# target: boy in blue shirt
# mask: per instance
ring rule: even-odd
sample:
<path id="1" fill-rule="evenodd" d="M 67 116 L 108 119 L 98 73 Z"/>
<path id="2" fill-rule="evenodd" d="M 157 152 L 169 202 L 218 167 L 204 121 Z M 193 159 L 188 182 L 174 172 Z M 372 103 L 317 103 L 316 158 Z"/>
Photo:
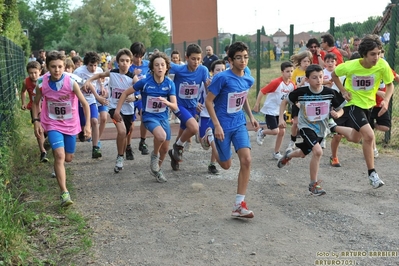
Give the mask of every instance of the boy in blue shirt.
<path id="1" fill-rule="evenodd" d="M 171 69 L 170 74 L 174 74 L 174 81 L 176 89 L 176 93 L 178 108 L 174 113 L 181 120 L 180 129 L 176 141 L 173 145 L 173 148 L 168 153 L 171 159 L 171 165 L 173 170 L 179 170 L 179 164 L 182 160 L 183 151 L 185 142 L 187 141 L 198 132 L 199 128 L 198 124 L 195 118 L 197 111 L 199 89 L 202 83 L 206 84 L 209 74 L 208 70 L 205 66 L 201 65 L 202 59 L 202 48 L 196 44 L 191 44 L 187 46 L 186 55 L 186 65 L 171 64 Z"/>
<path id="2" fill-rule="evenodd" d="M 249 57 L 248 50 L 248 46 L 242 42 L 236 42 L 229 47 L 228 56 L 230 64 L 230 69 L 222 72 L 215 76 L 209 86 L 205 104 L 212 121 L 213 133 L 211 128 L 208 129 L 203 140 L 210 146 L 213 140 L 218 152 L 218 156 L 217 160 L 220 166 L 224 169 L 230 169 L 232 162 L 231 144 L 233 144 L 240 161 L 240 168 L 238 176 L 238 181 L 237 192 L 232 213 L 233 217 L 254 218 L 254 213 L 248 209 L 244 200 L 247 187 L 249 181 L 251 164 L 250 141 L 246 125 L 246 119 L 243 108 L 247 114 L 253 127 L 257 130 L 260 126 L 253 116 L 247 98 L 248 92 L 254 82 L 254 78 L 245 70 L 247 66 Z"/>

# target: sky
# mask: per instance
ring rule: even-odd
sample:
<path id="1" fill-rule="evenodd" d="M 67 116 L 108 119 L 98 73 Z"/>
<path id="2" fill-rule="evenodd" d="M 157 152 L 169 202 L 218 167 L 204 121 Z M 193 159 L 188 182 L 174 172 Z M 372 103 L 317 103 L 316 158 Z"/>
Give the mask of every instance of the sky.
<path id="1" fill-rule="evenodd" d="M 262 0 L 214 0 L 218 2 L 218 28 L 220 33 L 234 33 L 240 35 L 255 34 L 257 30 L 264 26 L 267 35 L 273 35 L 279 28 L 289 35 L 290 28 L 290 24 L 294 24 L 294 34 L 312 30 L 318 32 L 328 31 L 330 23 L 330 17 L 335 17 L 335 25 L 338 26 L 350 22 L 361 22 L 366 21 L 369 16 L 381 16 L 387 5 L 392 2 L 388 0 L 376 0 L 372 1 L 356 0 L 336 0 L 332 1 L 308 0 L 282 0 L 278 1 Z M 157 14 L 165 18 L 166 27 L 170 30 L 169 0 L 150 0 Z"/>

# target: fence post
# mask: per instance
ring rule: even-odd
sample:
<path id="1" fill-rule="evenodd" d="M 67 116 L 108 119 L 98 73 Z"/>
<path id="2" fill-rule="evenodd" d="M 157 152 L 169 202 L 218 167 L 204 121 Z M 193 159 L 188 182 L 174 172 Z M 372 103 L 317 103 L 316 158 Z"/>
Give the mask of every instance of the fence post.
<path id="1" fill-rule="evenodd" d="M 201 41 L 200 38 L 197 42 L 200 47 L 201 47 Z"/>
<path id="2" fill-rule="evenodd" d="M 387 60 L 391 68 L 394 69 L 395 65 L 395 56 L 396 42 L 397 28 L 397 24 L 398 20 L 397 17 L 399 14 L 397 5 L 394 5 L 391 12 L 392 12 L 391 19 L 391 28 L 389 46 L 388 56 Z M 392 121 L 393 98 L 394 97 L 391 97 L 388 108 L 390 119 Z M 391 127 L 389 130 L 385 132 L 385 135 L 384 142 L 388 144 L 391 138 Z"/>
<path id="3" fill-rule="evenodd" d="M 258 94 L 260 89 L 260 40 L 261 32 L 258 28 L 257 33 L 256 51 L 256 87 L 256 98 Z"/>
<path id="4" fill-rule="evenodd" d="M 330 17 L 330 27 L 329 32 L 333 37 L 335 33 L 335 19 L 334 17 Z"/>
<path id="5" fill-rule="evenodd" d="M 292 24 L 290 24 L 290 28 L 289 43 L 289 57 L 290 59 L 293 54 L 294 40 L 294 25 Z"/>
<path id="6" fill-rule="evenodd" d="M 232 39 L 232 43 L 236 42 L 236 34 L 233 34 Z"/>
<path id="7" fill-rule="evenodd" d="M 268 53 L 267 60 L 267 67 L 270 68 L 271 68 L 271 58 L 270 53 L 271 49 L 271 45 L 270 41 L 268 41 L 267 46 L 267 52 L 268 50 L 267 55 Z"/>
<path id="8" fill-rule="evenodd" d="M 174 43 L 172 43 L 171 46 L 171 51 L 174 51 Z"/>
<path id="9" fill-rule="evenodd" d="M 183 47 L 184 51 L 183 54 L 186 55 L 186 51 L 187 45 L 186 41 L 183 42 Z"/>

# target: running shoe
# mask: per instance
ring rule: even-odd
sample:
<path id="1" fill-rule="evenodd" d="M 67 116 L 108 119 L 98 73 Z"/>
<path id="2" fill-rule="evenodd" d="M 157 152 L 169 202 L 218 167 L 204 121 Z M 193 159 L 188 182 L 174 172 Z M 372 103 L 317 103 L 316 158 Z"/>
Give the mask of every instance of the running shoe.
<path id="1" fill-rule="evenodd" d="M 276 153 L 274 152 L 272 153 L 273 159 L 279 160 L 284 157 L 280 152 L 278 152 Z"/>
<path id="2" fill-rule="evenodd" d="M 320 145 L 322 148 L 323 149 L 327 148 L 326 147 L 326 141 L 327 140 L 323 139 L 320 144 Z"/>
<path id="3" fill-rule="evenodd" d="M 277 166 L 280 168 L 284 167 L 292 158 L 289 157 L 289 155 L 292 151 L 291 149 L 287 149 L 285 155 L 280 159 L 279 160 Z"/>
<path id="4" fill-rule="evenodd" d="M 243 201 L 239 204 L 235 204 L 233 208 L 232 215 L 234 217 L 251 218 L 255 217 L 253 211 L 249 210 L 248 209 L 245 201 Z"/>
<path id="5" fill-rule="evenodd" d="M 179 169 L 179 163 L 175 160 L 173 156 L 173 152 L 171 148 L 168 152 L 169 155 L 171 159 L 171 166 L 174 171 L 178 171 Z"/>
<path id="6" fill-rule="evenodd" d="M 133 151 L 131 148 L 127 148 L 125 151 L 126 155 L 126 160 L 134 160 L 134 156 Z"/>
<path id="7" fill-rule="evenodd" d="M 61 203 L 61 207 L 66 207 L 72 204 L 73 204 L 73 200 L 72 202 L 69 192 L 63 192 L 60 197 Z"/>
<path id="8" fill-rule="evenodd" d="M 338 159 L 338 157 L 330 157 L 330 165 L 334 167 L 341 167 L 341 165 Z"/>
<path id="9" fill-rule="evenodd" d="M 263 141 L 265 136 L 263 133 L 263 128 L 259 128 L 257 132 L 256 139 L 258 145 L 261 146 L 263 145 Z"/>
<path id="10" fill-rule="evenodd" d="M 296 147 L 295 142 L 291 140 L 289 143 L 289 146 L 288 144 L 287 150 L 294 150 Z"/>
<path id="11" fill-rule="evenodd" d="M 215 175 L 219 175 L 219 171 L 216 167 L 215 164 L 209 164 L 208 167 L 208 173 L 210 173 Z"/>
<path id="12" fill-rule="evenodd" d="M 191 151 L 191 142 L 186 142 L 184 145 L 184 151 L 189 152 Z"/>
<path id="13" fill-rule="evenodd" d="M 156 181 L 160 183 L 168 182 L 167 181 L 167 180 L 162 171 L 163 170 L 159 170 L 156 176 Z"/>
<path id="14" fill-rule="evenodd" d="M 379 155 L 379 153 L 377 149 L 378 148 L 374 149 L 374 158 L 377 158 Z"/>
<path id="15" fill-rule="evenodd" d="M 40 162 L 48 162 L 49 160 L 47 157 L 47 153 L 46 152 L 42 152 L 41 151 Z"/>
<path id="16" fill-rule="evenodd" d="M 180 124 L 180 119 L 176 117 L 174 120 L 175 125 L 176 124 Z"/>
<path id="17" fill-rule="evenodd" d="M 155 155 L 153 151 L 151 153 L 151 157 L 150 168 L 153 173 L 158 173 L 160 171 L 159 162 L 159 157 Z"/>
<path id="18" fill-rule="evenodd" d="M 182 156 L 184 151 L 184 147 L 176 144 L 175 142 L 173 145 L 173 155 L 174 159 L 178 162 L 181 162 L 182 160 Z"/>
<path id="19" fill-rule="evenodd" d="M 92 158 L 98 158 L 102 157 L 102 155 L 100 147 L 96 146 L 93 146 L 92 154 Z"/>
<path id="20" fill-rule="evenodd" d="M 139 146 L 139 151 L 141 151 L 141 154 L 144 155 L 148 155 L 149 153 L 149 151 L 147 147 L 148 147 L 147 145 L 144 141 L 140 141 Z"/>
<path id="21" fill-rule="evenodd" d="M 320 185 L 321 181 L 322 180 L 314 182 L 313 182 L 309 184 L 309 191 L 310 191 L 312 195 L 317 196 L 325 195 L 326 193 L 326 191 L 322 189 Z"/>
<path id="22" fill-rule="evenodd" d="M 211 128 L 207 128 L 207 129 L 204 136 L 201 140 L 201 145 L 204 150 L 208 150 L 210 147 L 213 140 L 214 142 L 214 138 L 213 133 Z"/>
<path id="23" fill-rule="evenodd" d="M 116 164 L 114 168 L 114 172 L 116 173 L 120 173 L 118 172 L 123 169 L 123 166 L 124 160 L 123 156 L 119 156 L 118 154 L 116 161 Z"/>
<path id="24" fill-rule="evenodd" d="M 379 178 L 378 174 L 374 171 L 369 175 L 370 184 L 374 189 L 378 188 L 384 185 L 384 182 Z"/>

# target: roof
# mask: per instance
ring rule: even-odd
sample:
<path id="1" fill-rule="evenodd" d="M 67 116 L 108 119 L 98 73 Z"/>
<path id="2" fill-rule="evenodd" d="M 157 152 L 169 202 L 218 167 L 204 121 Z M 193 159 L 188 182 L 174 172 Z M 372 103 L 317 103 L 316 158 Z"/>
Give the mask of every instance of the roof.
<path id="1" fill-rule="evenodd" d="M 275 33 L 274 32 L 273 37 L 285 37 L 288 35 L 280 29 Z"/>

